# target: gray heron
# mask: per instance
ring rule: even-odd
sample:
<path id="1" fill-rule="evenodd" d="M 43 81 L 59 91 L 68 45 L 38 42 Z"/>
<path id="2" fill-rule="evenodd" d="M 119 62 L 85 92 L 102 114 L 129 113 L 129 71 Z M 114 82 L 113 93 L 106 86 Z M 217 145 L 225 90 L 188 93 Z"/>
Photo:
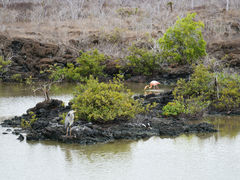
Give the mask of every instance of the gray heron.
<path id="1" fill-rule="evenodd" d="M 69 111 L 65 118 L 65 128 L 67 129 L 66 132 L 66 136 L 68 136 L 68 131 L 71 125 L 73 124 L 74 120 L 74 115 L 75 111 L 74 110 L 70 110 L 72 111 Z M 70 137 L 71 135 L 71 128 L 70 130 Z"/>

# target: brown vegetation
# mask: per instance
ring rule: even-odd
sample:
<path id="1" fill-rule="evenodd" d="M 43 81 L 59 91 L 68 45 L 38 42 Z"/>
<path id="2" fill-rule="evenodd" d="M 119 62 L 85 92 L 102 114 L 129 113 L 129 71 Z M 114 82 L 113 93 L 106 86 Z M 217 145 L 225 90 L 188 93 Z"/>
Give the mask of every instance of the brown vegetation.
<path id="1" fill-rule="evenodd" d="M 96 48 L 102 53 L 111 57 L 112 60 L 121 60 L 129 53 L 128 48 L 134 43 L 139 47 L 143 47 L 147 49 L 155 49 L 158 45 L 157 40 L 165 33 L 166 29 L 173 25 L 177 18 L 177 16 L 182 17 L 191 12 L 197 12 L 196 21 L 200 20 L 204 22 L 205 26 L 203 34 L 208 46 L 207 50 L 210 56 L 213 55 L 216 59 L 229 61 L 231 66 L 239 66 L 240 62 L 239 58 L 238 43 L 240 40 L 240 0 L 231 0 L 227 10 L 226 0 L 211 0 L 207 1 L 203 0 L 152 0 L 148 1 L 138 0 L 100 0 L 96 1 L 78 0 L 67 0 L 63 1 L 53 0 L 2 0 L 0 3 L 0 55 L 7 59 L 13 60 L 10 71 L 9 77 L 13 74 L 21 74 L 21 77 L 31 75 L 36 76 L 43 76 L 38 73 L 50 65 L 56 63 L 59 65 L 72 61 L 77 57 L 80 50 L 85 51 L 91 50 Z M 17 53 L 14 54 L 14 49 L 19 48 L 18 45 L 22 46 Z M 233 40 L 237 42 L 236 46 L 231 45 Z M 113 64 L 111 60 L 108 64 Z"/>
<path id="2" fill-rule="evenodd" d="M 210 0 L 206 2 L 205 0 L 196 1 L 186 0 L 173 0 L 171 1 L 159 0 L 144 1 L 140 0 L 101 0 L 97 1 L 75 0 L 58 1 L 54 0 L 49 1 L 43 0 L 34 0 L 30 1 L 24 0 L 13 1 L 3 0 L 0 4 L 0 21 L 1 25 L 0 32 L 11 37 L 21 37 L 34 39 L 41 42 L 48 43 L 69 45 L 82 50 L 88 50 L 93 48 L 97 48 L 104 53 L 108 55 L 112 55 L 116 57 L 122 57 L 126 52 L 126 47 L 133 42 L 140 41 L 145 41 L 151 37 L 158 38 L 164 33 L 167 28 L 173 24 L 178 16 L 182 17 L 188 12 L 197 12 L 197 18 L 203 21 L 205 25 L 204 37 L 208 42 L 215 41 L 219 39 L 228 38 L 231 36 L 232 32 L 239 28 L 238 19 L 240 15 L 240 2 L 237 0 L 231 0 L 229 6 L 229 11 L 226 13 L 226 0 Z M 172 12 L 169 7 L 169 1 L 172 5 Z M 154 41 L 151 47 L 154 48 Z"/>

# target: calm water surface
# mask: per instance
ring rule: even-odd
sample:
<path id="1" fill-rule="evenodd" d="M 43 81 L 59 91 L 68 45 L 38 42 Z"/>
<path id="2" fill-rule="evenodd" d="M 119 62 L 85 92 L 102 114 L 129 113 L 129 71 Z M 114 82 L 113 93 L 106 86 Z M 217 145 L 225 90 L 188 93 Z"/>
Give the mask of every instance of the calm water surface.
<path id="1" fill-rule="evenodd" d="M 54 180 L 76 179 L 109 180 L 128 179 L 133 180 L 164 179 L 199 179 L 203 180 L 207 179 L 211 179 L 235 180 L 240 179 L 240 117 L 215 117 L 207 118 L 206 121 L 210 121 L 220 130 L 218 133 L 205 135 L 183 135 L 177 138 L 153 137 L 149 139 L 136 141 L 119 141 L 114 143 L 91 145 L 86 146 L 74 144 L 65 144 L 49 141 L 27 143 L 26 141 L 20 142 L 16 140 L 17 136 L 10 134 L 5 135 L 1 134 L 7 129 L 0 127 L 0 179 L 13 180 L 47 179 Z M 19 85 L 14 85 L 0 84 L 0 121 L 11 116 L 20 115 L 41 100 L 43 100 L 41 96 L 34 96 L 26 87 Z M 72 85 L 64 85 L 60 88 L 54 90 L 54 97 L 61 99 L 66 103 L 71 99 Z M 145 84 L 132 84 L 128 86 L 140 94 Z"/>

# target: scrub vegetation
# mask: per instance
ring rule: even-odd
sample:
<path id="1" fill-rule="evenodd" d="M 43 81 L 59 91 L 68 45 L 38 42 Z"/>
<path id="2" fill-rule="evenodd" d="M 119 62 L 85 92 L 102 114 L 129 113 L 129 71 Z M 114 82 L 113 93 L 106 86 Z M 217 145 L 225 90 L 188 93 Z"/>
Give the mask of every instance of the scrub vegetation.
<path id="1" fill-rule="evenodd" d="M 82 84 L 78 86 L 73 99 L 71 100 L 73 109 L 76 110 L 76 115 L 77 119 L 85 120 L 90 121 L 97 121 L 101 122 L 114 120 L 117 119 L 122 119 L 124 120 L 135 117 L 136 114 L 146 111 L 150 106 L 143 107 L 139 100 L 135 100 L 131 97 L 133 94 L 131 91 L 125 88 L 123 83 L 119 78 L 115 78 L 114 80 L 107 83 L 101 82 L 100 84 L 97 79 L 95 79 L 91 76 L 86 82 L 86 84 Z"/>
<path id="2" fill-rule="evenodd" d="M 198 61 L 202 57 L 206 55 L 206 43 L 203 38 L 202 33 L 203 23 L 194 21 L 196 14 L 189 14 L 183 18 L 179 18 L 174 25 L 167 30 L 163 37 L 158 40 L 159 48 L 154 49 L 140 48 L 133 44 L 129 49 L 129 55 L 125 57 L 126 61 L 125 65 L 120 68 L 122 69 L 132 69 L 132 75 L 138 75 L 153 76 L 161 73 L 162 69 L 164 63 L 173 64 L 188 65 L 190 66 Z M 76 64 L 68 63 L 66 68 L 56 67 L 57 70 L 54 76 L 58 78 L 64 76 L 66 80 L 80 81 L 84 82 L 91 75 L 95 77 L 102 76 L 104 75 L 103 71 L 105 67 L 104 64 L 108 57 L 106 55 L 99 53 L 97 49 L 85 52 L 80 52 L 80 57 L 76 59 Z"/>
<path id="3" fill-rule="evenodd" d="M 63 77 L 67 80 L 85 82 L 89 77 L 91 74 L 94 78 L 95 77 L 103 76 L 104 75 L 103 71 L 105 67 L 104 62 L 106 61 L 107 57 L 103 54 L 99 53 L 97 49 L 94 50 L 86 52 L 80 52 L 81 56 L 76 59 L 76 64 L 70 63 L 67 64 L 67 67 L 62 68 L 60 67 L 54 67 L 56 68 L 53 72 L 51 76 L 51 78 L 55 79 L 56 80 L 60 79 Z"/>
<path id="4" fill-rule="evenodd" d="M 239 75 L 223 71 L 217 71 L 208 66 L 201 64 L 206 54 L 206 43 L 227 36 L 226 33 L 238 28 L 235 23 L 223 19 L 238 19 L 240 4 L 238 0 L 232 0 L 230 4 L 224 0 L 199 1 L 179 0 L 168 1 L 162 0 L 145 1 L 133 0 L 108 0 L 90 1 L 80 0 L 54 1 L 38 0 L 30 1 L 24 0 L 13 2 L 2 0 L 0 4 L 0 21 L 1 25 L 0 32 L 5 35 L 36 39 L 41 42 L 64 45 L 75 51 L 80 52 L 80 56 L 73 62 L 69 63 L 62 62 L 60 66 L 52 67 L 53 71 L 49 83 L 45 83 L 40 87 L 34 88 L 36 92 L 39 88 L 44 94 L 45 100 L 49 100 L 48 93 L 52 83 L 60 81 L 64 78 L 70 81 L 75 81 L 83 83 L 79 85 L 72 101 L 72 106 L 76 111 L 77 118 L 92 121 L 110 121 L 116 119 L 128 119 L 133 117 L 137 114 L 146 111 L 148 107 L 143 107 L 140 102 L 132 99 L 132 93 L 124 88 L 123 82 L 116 78 L 108 83 L 99 82 L 97 78 L 105 77 L 106 62 L 110 59 L 113 63 L 117 60 L 121 61 L 118 73 L 127 74 L 124 70 L 132 71 L 132 75 L 142 75 L 150 77 L 161 74 L 165 66 L 179 66 L 186 65 L 190 67 L 195 66 L 194 71 L 189 80 L 180 79 L 174 90 L 174 100 L 163 107 L 163 115 L 168 116 L 186 115 L 197 116 L 209 109 L 231 112 L 239 108 L 240 100 L 240 80 Z M 0 57 L 0 74 L 5 71 L 9 64 Z M 16 52 L 9 52 L 9 56 L 17 57 L 16 53 L 21 47 L 16 46 Z M 22 78 L 17 74 L 13 78 L 17 80 Z M 219 14 L 224 14 L 222 19 L 218 18 Z M 61 51 L 60 46 L 56 46 L 57 51 Z M 50 53 L 49 63 L 53 61 Z M 31 76 L 25 80 L 31 82 Z"/>
<path id="5" fill-rule="evenodd" d="M 7 69 L 7 68 L 11 63 L 11 61 L 9 60 L 4 60 L 4 59 L 1 55 L 0 58 L 0 76 L 2 72 L 3 74 Z"/>
<path id="6" fill-rule="evenodd" d="M 169 103 L 163 107 L 163 114 L 167 116 L 188 115 L 192 116 L 196 116 L 201 115 L 204 111 L 209 109 L 214 110 L 218 112 L 225 112 L 229 113 L 236 110 L 240 107 L 240 76 L 237 74 L 233 74 L 226 72 L 212 72 L 211 68 L 207 67 L 202 64 L 196 66 L 194 72 L 191 76 L 189 81 L 182 79 L 179 80 L 173 92 L 174 96 L 174 101 Z"/>

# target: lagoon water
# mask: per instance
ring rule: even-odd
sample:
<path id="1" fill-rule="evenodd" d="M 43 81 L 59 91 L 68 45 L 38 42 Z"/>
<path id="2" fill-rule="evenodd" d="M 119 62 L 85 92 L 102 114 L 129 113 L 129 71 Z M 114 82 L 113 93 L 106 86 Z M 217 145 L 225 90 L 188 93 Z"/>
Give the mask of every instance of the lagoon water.
<path id="1" fill-rule="evenodd" d="M 39 180 L 45 179 L 56 180 L 76 179 L 89 180 L 120 180 L 124 179 L 137 180 L 166 180 L 170 179 L 209 180 L 215 179 L 230 180 L 235 180 L 240 179 L 240 117 L 217 116 L 206 119 L 214 124 L 219 129 L 218 133 L 203 135 L 183 135 L 175 138 L 163 137 L 153 137 L 149 139 L 134 141 L 118 141 L 113 143 L 90 145 L 85 146 L 76 144 L 65 144 L 51 141 L 29 142 L 16 140 L 17 136 L 11 134 L 10 129 L 7 135 L 2 134 L 7 128 L 0 127 L 0 179 L 13 180 L 28 180 L 32 179 Z M 20 115 L 43 99 L 41 96 L 34 96 L 26 87 L 19 85 L 0 84 L 0 121 L 9 117 Z M 66 104 L 71 98 L 70 92 L 73 90 L 71 85 L 64 85 L 54 91 L 53 96 L 63 100 Z M 132 84 L 130 88 L 140 91 L 144 85 Z"/>

